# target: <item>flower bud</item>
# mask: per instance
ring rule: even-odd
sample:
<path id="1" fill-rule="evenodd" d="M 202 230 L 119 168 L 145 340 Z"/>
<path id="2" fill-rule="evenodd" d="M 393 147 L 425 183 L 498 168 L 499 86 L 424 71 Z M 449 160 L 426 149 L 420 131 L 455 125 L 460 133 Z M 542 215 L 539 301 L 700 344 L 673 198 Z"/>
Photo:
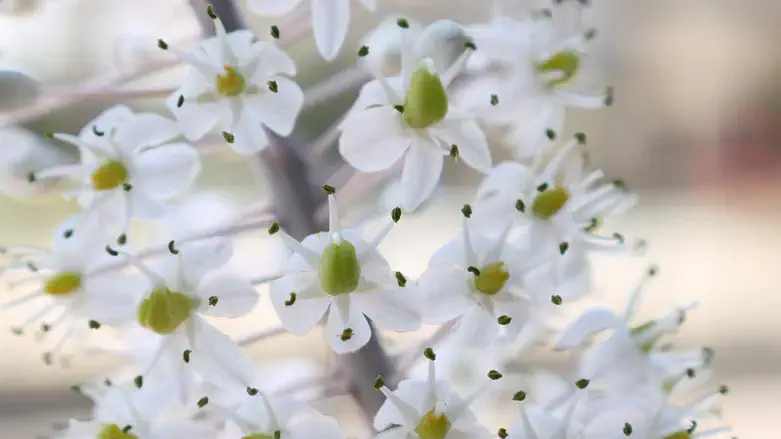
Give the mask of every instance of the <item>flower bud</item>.
<path id="1" fill-rule="evenodd" d="M 444 413 L 437 415 L 433 409 L 422 417 L 414 431 L 417 433 L 420 439 L 445 439 L 445 438 L 451 427 L 451 423 Z"/>
<path id="2" fill-rule="evenodd" d="M 124 183 L 129 176 L 128 171 L 124 164 L 118 161 L 110 161 L 103 164 L 93 171 L 91 175 L 91 181 L 94 190 L 98 191 L 115 189 Z"/>
<path id="3" fill-rule="evenodd" d="M 481 293 L 491 296 L 500 292 L 511 275 L 503 269 L 504 263 L 502 261 L 489 264 L 480 269 L 479 274 L 474 280 L 475 286 Z"/>
<path id="4" fill-rule="evenodd" d="M 333 296 L 352 292 L 356 289 L 360 281 L 361 267 L 356 252 L 355 247 L 349 242 L 345 240 L 341 240 L 341 242 L 328 244 L 324 249 L 320 258 L 318 266 L 318 273 L 321 286 L 326 293 Z"/>
<path id="5" fill-rule="evenodd" d="M 425 65 L 418 68 L 411 77 L 409 87 L 405 97 L 403 119 L 411 128 L 420 129 L 426 128 L 444 119 L 448 110 L 448 97 L 444 86 L 438 76 L 430 71 Z"/>
<path id="6" fill-rule="evenodd" d="M 537 195 L 532 205 L 532 210 L 537 218 L 547 220 L 552 217 L 562 209 L 569 199 L 569 195 L 566 189 L 562 187 L 557 187 L 551 190 L 546 190 Z"/>
<path id="7" fill-rule="evenodd" d="M 117 425 L 115 424 L 108 424 L 103 427 L 97 435 L 97 439 L 138 439 L 138 436 L 130 433 L 131 430 L 126 432 Z"/>
<path id="8" fill-rule="evenodd" d="M 546 60 L 536 65 L 537 71 L 541 73 L 558 73 L 558 76 L 548 81 L 546 85 L 550 88 L 554 88 L 558 86 L 566 83 L 572 79 L 578 72 L 580 65 L 580 57 L 576 52 L 570 51 L 562 51 L 556 53 Z"/>
<path id="9" fill-rule="evenodd" d="M 158 334 L 169 334 L 175 331 L 179 325 L 189 318 L 192 311 L 198 304 L 195 300 L 181 293 L 172 291 L 168 287 L 164 286 L 154 289 L 148 297 L 143 300 L 137 309 L 137 317 L 140 324 Z"/>
<path id="10" fill-rule="evenodd" d="M 43 288 L 45 293 L 55 296 L 63 296 L 68 295 L 76 291 L 80 287 L 81 281 L 81 276 L 77 273 L 70 273 L 66 272 L 57 274 L 46 281 Z"/>

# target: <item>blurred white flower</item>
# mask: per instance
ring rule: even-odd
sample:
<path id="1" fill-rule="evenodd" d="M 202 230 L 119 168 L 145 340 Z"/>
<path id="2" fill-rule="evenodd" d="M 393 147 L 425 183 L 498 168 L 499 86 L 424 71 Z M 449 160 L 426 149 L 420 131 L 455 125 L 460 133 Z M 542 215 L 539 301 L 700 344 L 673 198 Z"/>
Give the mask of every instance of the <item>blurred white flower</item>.
<path id="1" fill-rule="evenodd" d="M 294 82 L 286 77 L 296 75 L 295 63 L 272 42 L 256 41 L 251 31 L 241 30 L 227 34 L 221 21 L 209 10 L 216 28 L 216 36 L 204 40 L 196 51 L 189 53 L 180 52 L 170 47 L 164 40 L 159 40 L 159 47 L 173 53 L 189 67 L 181 88 L 173 93 L 165 104 L 178 120 L 185 136 L 192 141 L 199 139 L 213 130 L 221 130 L 225 139 L 238 154 L 252 154 L 265 148 L 269 142 L 264 126 L 283 137 L 289 135 L 292 131 L 304 101 L 303 90 Z"/>
<path id="2" fill-rule="evenodd" d="M 375 387 L 385 395 L 386 399 L 375 416 L 373 424 L 376 430 L 380 431 L 392 427 L 376 437 L 386 439 L 410 439 L 415 438 L 428 439 L 486 438 L 491 436 L 490 432 L 478 422 L 470 407 L 476 398 L 488 385 L 483 385 L 464 399 L 451 389 L 448 381 L 437 379 L 435 363 L 436 355 L 428 348 L 425 355 L 429 360 L 427 379 L 423 380 L 402 380 L 395 391 L 390 391 L 378 377 Z"/>
<path id="3" fill-rule="evenodd" d="M 661 338 L 676 331 L 684 321 L 686 312 L 697 305 L 693 303 L 680 306 L 668 315 L 638 325 L 632 324 L 638 303 L 646 285 L 648 279 L 656 273 L 656 268 L 651 268 L 643 278 L 637 282 L 631 294 L 626 310 L 622 315 L 604 307 L 591 308 L 578 317 L 572 324 L 561 333 L 555 345 L 555 349 L 578 349 L 583 347 L 596 335 L 604 331 L 611 331 L 610 336 L 592 345 L 580 355 L 579 374 L 590 379 L 598 387 L 605 387 L 614 390 L 646 384 L 660 388 L 669 386 L 690 369 L 698 370 L 705 366 L 709 359 L 708 351 L 701 349 L 673 350 L 659 345 Z"/>
<path id="4" fill-rule="evenodd" d="M 554 291 L 566 300 L 581 296 L 589 290 L 590 270 L 585 256 L 588 250 L 610 250 L 626 253 L 641 250 L 644 244 L 642 240 L 634 244 L 625 242 L 624 236 L 616 232 L 610 236 L 602 236 L 596 233 L 604 221 L 627 210 L 635 204 L 636 196 L 626 190 L 620 181 L 604 182 L 604 174 L 599 169 L 587 173 L 583 153 L 579 148 L 585 143 L 585 135 L 578 133 L 573 140 L 564 145 L 546 165 L 542 167 L 542 155 L 535 156 L 535 163 L 529 166 L 514 162 L 504 162 L 493 168 L 478 189 L 474 203 L 474 221 L 483 231 L 499 233 L 513 223 L 521 233 L 519 238 L 538 257 L 547 258 L 551 263 L 547 270 L 538 270 L 535 274 L 534 285 Z"/>
<path id="5" fill-rule="evenodd" d="M 120 235 L 119 242 L 124 243 L 131 218 L 159 218 L 167 212 L 165 201 L 183 193 L 192 185 L 200 171 L 200 161 L 197 151 L 187 143 L 167 143 L 179 135 L 176 125 L 173 121 L 152 113 L 135 114 L 126 106 L 116 106 L 105 111 L 83 129 L 78 136 L 59 133 L 53 134 L 54 138 L 78 147 L 81 157 L 81 164 L 57 166 L 34 174 L 34 179 L 39 180 L 51 178 L 70 177 L 79 180 L 82 186 L 66 195 L 76 196 L 84 211 L 77 216 L 76 227 L 69 233 L 86 233 L 89 224 L 97 224 Z"/>
<path id="6" fill-rule="evenodd" d="M 56 436 L 59 439 L 160 439 L 181 438 L 204 439 L 213 438 L 215 433 L 208 424 L 194 421 L 183 415 L 184 409 L 171 403 L 170 395 L 166 394 L 166 388 L 162 386 L 152 386 L 140 389 L 131 389 L 118 385 L 111 385 L 100 389 L 94 386 L 81 388 L 82 392 L 91 397 L 95 405 L 91 419 L 87 421 L 71 420 L 67 429 Z"/>
<path id="7" fill-rule="evenodd" d="M 125 255 L 130 261 L 149 281 L 141 296 L 135 311 L 138 324 L 163 338 L 142 376 L 152 371 L 163 356 L 170 356 L 186 363 L 212 383 L 227 383 L 250 386 L 254 374 L 252 364 L 237 344 L 207 321 L 205 317 L 238 317 L 251 312 L 258 299 L 257 293 L 249 283 L 233 274 L 209 274 L 226 264 L 232 255 L 230 241 L 214 239 L 207 242 L 186 243 L 175 249 L 173 241 L 168 247 L 174 255 L 168 255 L 157 271 L 152 271 L 131 255 Z"/>
<path id="8" fill-rule="evenodd" d="M 472 50 L 466 47 L 459 59 L 444 71 L 422 50 L 441 25 L 434 23 L 417 35 L 407 35 L 410 27 L 408 20 L 399 19 L 397 23 L 402 41 L 402 76 L 387 78 L 374 71 L 377 85 L 365 85 L 358 102 L 366 108 L 354 108 L 340 125 L 341 133 L 338 150 L 350 165 L 362 172 L 376 172 L 390 168 L 405 155 L 401 181 L 404 203 L 401 207 L 411 211 L 416 209 L 431 195 L 440 179 L 444 163 L 444 157 L 448 155 L 461 159 L 469 166 L 479 171 L 486 171 L 491 166 L 491 157 L 485 136 L 475 120 L 451 105 L 447 89 L 462 68 Z"/>
<path id="9" fill-rule="evenodd" d="M 384 257 L 377 251 L 377 247 L 400 216 L 400 210 L 395 210 L 387 226 L 370 242 L 364 241 L 356 230 L 341 230 L 334 196 L 329 193 L 329 232 L 310 235 L 300 243 L 283 232 L 279 232 L 294 253 L 285 267 L 285 275 L 270 284 L 271 301 L 285 328 L 294 334 L 305 335 L 327 314 L 326 332 L 331 349 L 339 353 L 353 352 L 364 346 L 370 339 L 371 329 L 365 317 L 369 317 L 378 328 L 402 332 L 414 330 L 420 326 L 420 318 L 416 310 L 414 291 L 410 288 L 405 288 L 406 280 L 401 273 L 394 274 Z"/>
<path id="10" fill-rule="evenodd" d="M 455 96 L 459 104 L 478 115 L 488 127 L 507 130 L 504 143 L 513 148 L 517 158 L 524 159 L 534 156 L 562 130 L 565 107 L 600 108 L 612 103 L 612 90 L 603 88 L 596 92 L 580 91 L 585 88 L 592 89 L 583 70 L 589 70 L 588 45 L 595 31 L 580 27 L 579 11 L 583 7 L 573 0 L 528 13 L 520 20 L 498 15 L 489 23 L 467 27 L 467 32 L 478 47 L 471 71 L 477 73 L 464 83 Z M 572 29 L 571 21 L 576 21 L 579 25 Z M 490 95 L 496 95 L 498 99 L 492 102 Z M 571 16 L 574 9 L 576 16 L 574 20 Z"/>
<path id="11" fill-rule="evenodd" d="M 116 325 L 127 321 L 127 310 L 133 307 L 133 279 L 117 284 L 115 275 L 99 272 L 110 263 L 110 258 L 103 250 L 104 243 L 99 233 L 78 235 L 68 239 L 63 236 L 63 231 L 71 225 L 67 222 L 57 227 L 53 234 L 51 250 L 19 246 L 3 248 L 3 257 L 8 259 L 9 263 L 1 268 L 3 272 L 10 272 L 14 269 L 30 271 L 23 278 L 9 281 L 9 290 L 20 289 L 31 285 L 35 288 L 12 299 L 0 302 L 0 311 L 10 323 L 10 312 L 29 311 L 20 324 L 12 324 L 14 331 L 20 334 L 34 324 L 38 325 L 38 336 L 47 342 L 44 361 L 51 364 L 57 355 L 62 355 L 63 361 L 67 358 L 64 351 L 78 351 L 89 338 L 91 332 L 100 328 L 102 324 Z"/>
<path id="12" fill-rule="evenodd" d="M 307 404 L 291 398 L 268 397 L 263 391 L 258 394 L 247 396 L 244 401 L 234 410 L 230 412 L 220 439 L 259 438 L 308 439 L 312 438 L 333 439 L 343 439 L 344 435 L 335 419 L 321 414 Z"/>
<path id="13" fill-rule="evenodd" d="M 338 55 L 348 31 L 350 18 L 350 9 L 349 0 L 311 0 L 312 25 L 315 42 L 319 52 L 326 60 L 331 61 Z M 292 12 L 303 0 L 248 0 L 249 9 L 259 15 L 277 17 L 286 15 Z M 377 0 L 358 0 L 367 9 L 373 12 L 377 9 Z"/>

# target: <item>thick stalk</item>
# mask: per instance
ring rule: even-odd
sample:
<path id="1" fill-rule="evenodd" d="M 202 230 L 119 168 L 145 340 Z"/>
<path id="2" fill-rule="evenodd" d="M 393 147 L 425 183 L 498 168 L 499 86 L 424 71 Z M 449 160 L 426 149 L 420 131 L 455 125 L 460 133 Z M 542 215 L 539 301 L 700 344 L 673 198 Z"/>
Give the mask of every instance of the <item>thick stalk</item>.
<path id="1" fill-rule="evenodd" d="M 254 157 L 270 185 L 272 193 L 275 212 L 280 223 L 289 234 L 298 239 L 325 229 L 325 222 L 317 218 L 317 212 L 324 203 L 326 199 L 309 179 L 310 171 L 307 164 L 287 141 L 269 132 L 271 143 L 267 149 Z M 371 340 L 357 353 L 338 356 L 335 362 L 340 374 L 348 380 L 348 390 L 362 409 L 367 419 L 371 420 L 384 400 L 381 393 L 374 391 L 373 384 L 377 375 L 382 375 L 389 378 L 395 375 L 392 361 L 373 332 Z M 214 0 L 210 2 L 229 32 L 245 26 L 232 0 Z M 202 0 L 192 0 L 194 7 L 198 8 L 199 14 L 205 15 Z M 213 26 L 209 22 L 203 31 L 212 34 Z"/>

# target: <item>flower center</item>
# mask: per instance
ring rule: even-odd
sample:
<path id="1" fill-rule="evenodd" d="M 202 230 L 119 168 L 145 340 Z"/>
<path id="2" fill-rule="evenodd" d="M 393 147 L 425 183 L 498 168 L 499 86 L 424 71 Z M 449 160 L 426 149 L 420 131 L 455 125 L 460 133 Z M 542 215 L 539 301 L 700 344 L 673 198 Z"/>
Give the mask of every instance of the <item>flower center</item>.
<path id="1" fill-rule="evenodd" d="M 100 166 L 91 173 L 91 178 L 93 189 L 97 191 L 110 190 L 115 189 L 126 181 L 129 176 L 128 171 L 124 164 L 119 161 L 109 161 Z"/>
<path id="2" fill-rule="evenodd" d="M 72 273 L 67 272 L 63 273 L 59 273 L 47 280 L 44 285 L 43 289 L 45 293 L 55 296 L 65 296 L 73 293 L 80 287 L 81 281 L 81 275 L 77 273 Z"/>
<path id="3" fill-rule="evenodd" d="M 444 413 L 437 415 L 433 409 L 423 416 L 418 423 L 415 430 L 420 439 L 444 439 L 451 428 L 451 423 Z"/>
<path id="4" fill-rule="evenodd" d="M 686 431 L 680 431 L 678 432 L 673 434 L 666 437 L 665 439 L 690 439 L 690 434 Z"/>
<path id="5" fill-rule="evenodd" d="M 410 128 L 421 129 L 426 128 L 444 119 L 448 111 L 448 97 L 444 86 L 438 76 L 434 74 L 425 66 L 421 66 L 411 77 L 409 87 L 406 93 L 403 110 L 403 119 Z"/>
<path id="6" fill-rule="evenodd" d="M 566 189 L 559 186 L 554 189 L 545 191 L 537 195 L 532 205 L 532 210 L 537 217 L 545 220 L 549 219 L 562 209 L 569 199 L 569 195 Z"/>
<path id="7" fill-rule="evenodd" d="M 580 64 L 580 56 L 576 52 L 570 51 L 560 51 L 544 61 L 536 65 L 536 70 L 545 75 L 546 79 L 551 78 L 546 81 L 546 86 L 551 89 L 568 82 L 577 74 Z"/>
<path id="8" fill-rule="evenodd" d="M 318 273 L 321 286 L 326 293 L 333 296 L 349 293 L 356 289 L 360 281 L 361 267 L 356 252 L 355 247 L 349 242 L 345 240 L 341 240 L 341 242 L 328 244 L 324 249 L 320 258 L 318 266 Z"/>
<path id="9" fill-rule="evenodd" d="M 227 65 L 224 68 L 225 73 L 217 76 L 216 85 L 217 92 L 221 95 L 226 96 L 237 96 L 244 92 L 245 88 L 245 78 L 233 66 Z"/>
<path id="10" fill-rule="evenodd" d="M 477 290 L 486 295 L 492 296 L 500 292 L 511 275 L 503 268 L 505 263 L 500 261 L 486 265 L 480 269 L 480 274 L 475 278 L 474 283 Z"/>
<path id="11" fill-rule="evenodd" d="M 140 324 L 158 334 L 164 335 L 174 332 L 183 322 L 189 318 L 192 312 L 198 305 L 197 301 L 181 293 L 170 290 L 167 286 L 154 288 L 149 296 L 140 303 L 137 309 L 137 317 Z"/>
<path id="12" fill-rule="evenodd" d="M 138 436 L 135 435 L 128 432 L 124 432 L 118 425 L 114 424 L 108 424 L 103 427 L 98 434 L 96 439 L 138 439 Z"/>

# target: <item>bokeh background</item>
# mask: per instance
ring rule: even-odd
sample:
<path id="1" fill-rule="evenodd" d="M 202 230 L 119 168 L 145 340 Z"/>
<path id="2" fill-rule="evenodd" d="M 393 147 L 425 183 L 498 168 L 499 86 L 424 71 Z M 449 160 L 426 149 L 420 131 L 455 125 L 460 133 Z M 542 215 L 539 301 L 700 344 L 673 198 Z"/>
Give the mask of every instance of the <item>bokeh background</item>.
<path id="1" fill-rule="evenodd" d="M 597 298 L 620 308 L 631 285 L 649 263 L 659 263 L 662 274 L 651 286 L 643 305 L 643 315 L 652 316 L 683 300 L 698 299 L 701 307 L 690 315 L 677 343 L 682 345 L 714 347 L 717 380 L 731 386 L 724 412 L 739 438 L 777 439 L 781 406 L 781 226 L 781 2 L 770 0 L 593 0 L 593 15 L 599 21 L 598 60 L 616 91 L 616 105 L 603 111 L 569 111 L 566 130 L 588 132 L 592 161 L 641 194 L 641 205 L 612 226 L 626 235 L 646 237 L 651 247 L 643 258 L 595 257 Z M 4 243 L 46 245 L 53 226 L 76 209 L 51 190 L 29 188 L 25 172 L 50 163 L 72 160 L 74 152 L 46 142 L 39 134 L 51 131 L 76 131 L 105 107 L 122 102 L 140 110 L 162 110 L 159 97 L 178 81 L 179 68 L 157 69 L 153 74 L 117 88 L 114 80 L 169 61 L 153 49 L 158 36 L 185 44 L 196 40 L 201 30 L 198 16 L 186 0 L 0 0 L 0 8 L 18 9 L 0 17 L 0 67 L 20 69 L 43 81 L 46 94 L 34 104 L 23 100 L 0 112 L 0 241 Z M 53 425 L 88 413 L 90 402 L 68 390 L 71 385 L 112 370 L 120 360 L 98 355 L 75 359 L 70 368 L 43 365 L 40 349 L 33 337 L 17 337 L 6 331 L 0 332 L 0 437 L 29 438 L 51 435 Z M 458 207 L 471 199 L 479 176 L 463 167 L 448 164 L 443 192 L 431 206 L 402 222 L 382 248 L 393 266 L 412 276 L 421 273 L 434 250 L 459 232 Z M 470 0 L 383 0 L 379 14 L 370 15 L 355 4 L 350 36 L 338 61 L 328 65 L 316 55 L 310 34 L 293 35 L 287 46 L 299 65 L 299 83 L 310 90 L 342 69 L 352 68 L 359 39 L 387 13 L 398 12 L 425 22 L 445 15 L 465 23 L 488 18 L 487 3 Z M 269 183 L 251 163 L 213 146 L 220 142 L 211 142 L 199 188 L 218 191 L 238 205 L 268 201 Z M 320 136 L 356 95 L 349 86 L 342 95 L 320 100 L 302 115 L 295 133 L 288 141 L 305 159 L 317 164 L 311 179 L 318 185 L 339 166 L 333 151 Z M 312 373 L 327 356 L 318 333 L 305 337 L 283 335 L 248 350 L 265 368 L 279 365 L 289 371 L 274 380 L 295 380 L 297 374 Z M 257 234 L 242 235 L 234 268 L 255 275 L 274 271 L 280 245 Z M 265 297 L 251 316 L 224 324 L 236 336 L 278 323 Z M 346 208 L 364 211 L 376 205 L 378 190 L 354 198 Z M 414 341 L 415 336 L 386 338 L 390 350 Z M 253 28 L 264 34 L 271 22 L 245 15 Z M 349 414 L 351 406 L 319 401 L 329 409 Z M 358 436 L 362 427 L 346 418 L 347 430 Z M 534 360 L 553 365 L 557 358 L 543 356 Z M 0 99 L 12 100 L 13 94 L 6 86 Z M 368 230 L 380 223 L 369 218 Z M 16 316 L 2 315 L 3 324 Z M 495 150 L 496 158 L 508 153 Z"/>

